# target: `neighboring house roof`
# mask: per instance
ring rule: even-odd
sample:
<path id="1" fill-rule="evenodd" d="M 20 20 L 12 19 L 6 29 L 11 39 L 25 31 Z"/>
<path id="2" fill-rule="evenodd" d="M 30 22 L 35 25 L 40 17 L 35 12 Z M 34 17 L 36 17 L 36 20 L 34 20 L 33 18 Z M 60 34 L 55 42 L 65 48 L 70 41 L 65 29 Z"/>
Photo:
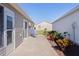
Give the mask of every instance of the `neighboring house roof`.
<path id="1" fill-rule="evenodd" d="M 61 18 L 65 18 L 64 17 L 69 15 L 74 12 L 78 9 L 79 9 L 79 5 L 78 5 L 74 7 L 62 16 L 55 21 L 51 23 L 53 23 L 57 22 L 63 19 Z"/>
<path id="2" fill-rule="evenodd" d="M 21 15 L 23 15 L 24 18 L 28 20 L 34 24 L 34 23 L 28 15 L 17 5 L 19 4 L 13 3 L 6 3 L 8 4 L 18 11 Z"/>

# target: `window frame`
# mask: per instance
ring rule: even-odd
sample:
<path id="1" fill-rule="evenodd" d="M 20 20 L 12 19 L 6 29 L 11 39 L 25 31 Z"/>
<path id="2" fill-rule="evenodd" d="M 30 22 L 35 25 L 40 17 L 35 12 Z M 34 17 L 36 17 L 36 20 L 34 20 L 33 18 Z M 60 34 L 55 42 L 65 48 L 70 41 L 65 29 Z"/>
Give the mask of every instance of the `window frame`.
<path id="1" fill-rule="evenodd" d="M 13 17 L 12 17 L 8 15 L 7 14 L 7 19 L 6 23 L 7 22 L 6 28 L 7 26 L 6 30 L 7 28 L 6 35 L 7 33 L 7 46 L 11 44 L 12 42 L 12 38 L 13 40 L 12 36 L 11 38 L 11 42 L 8 42 L 8 33 L 7 32 L 10 31 L 12 32 L 12 35 L 11 36 L 13 35 L 13 21 Z M 11 23 L 12 23 L 11 25 L 12 27 L 8 28 L 8 23 L 7 20 L 8 21 L 8 17 L 12 18 L 11 19 Z"/>

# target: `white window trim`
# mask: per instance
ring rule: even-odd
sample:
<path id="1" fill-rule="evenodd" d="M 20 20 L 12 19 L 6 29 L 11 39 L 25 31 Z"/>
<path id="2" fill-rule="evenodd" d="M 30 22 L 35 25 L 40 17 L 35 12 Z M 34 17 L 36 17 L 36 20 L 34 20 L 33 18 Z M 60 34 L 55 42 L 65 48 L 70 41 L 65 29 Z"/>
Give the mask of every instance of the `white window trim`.
<path id="1" fill-rule="evenodd" d="M 15 28 L 14 28 L 14 25 L 15 25 L 15 16 L 13 17 L 13 29 L 7 29 L 6 23 L 7 24 L 7 20 L 5 20 L 7 15 L 6 14 L 4 14 L 4 47 L 7 47 L 7 38 L 6 37 L 7 36 L 7 33 L 6 33 L 8 30 L 11 30 L 13 32 L 13 37 L 12 37 L 13 40 L 12 41 L 14 45 L 14 49 L 15 49 Z M 4 10 L 4 13 L 8 12 L 6 10 Z M 8 9 L 9 10 L 8 8 L 4 7 L 4 9 Z M 9 17 L 10 15 L 8 14 Z M 14 15 L 15 15 L 15 14 Z"/>
<path id="2" fill-rule="evenodd" d="M 24 34 L 25 32 L 25 22 L 27 22 L 27 38 L 28 36 L 28 20 L 27 19 L 23 19 L 23 24 Z M 25 38 L 25 37 L 24 36 L 24 38 Z"/>

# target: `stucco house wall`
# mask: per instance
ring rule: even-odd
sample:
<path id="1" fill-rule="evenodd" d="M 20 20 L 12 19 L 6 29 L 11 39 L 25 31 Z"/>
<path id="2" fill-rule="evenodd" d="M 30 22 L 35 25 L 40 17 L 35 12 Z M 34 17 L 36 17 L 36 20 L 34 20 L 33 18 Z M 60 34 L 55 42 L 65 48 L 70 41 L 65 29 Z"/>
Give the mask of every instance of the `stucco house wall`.
<path id="1" fill-rule="evenodd" d="M 36 29 L 39 30 L 44 30 L 46 27 L 47 31 L 51 31 L 52 29 L 52 24 L 47 22 L 42 22 L 38 24 L 36 24 Z"/>
<path id="2" fill-rule="evenodd" d="M 70 35 L 70 39 L 75 43 L 79 44 L 79 35 L 78 37 L 79 33 L 79 30 L 78 32 L 79 28 L 79 8 L 75 8 L 77 9 L 73 8 L 75 9 L 73 12 L 71 9 L 66 15 L 61 17 L 56 21 L 52 23 L 52 25 L 53 29 L 57 31 L 62 33 L 63 32 L 68 32 Z M 73 25 L 75 27 L 75 31 L 73 27 Z M 69 13 L 71 10 L 72 12 L 70 13 Z M 77 7 L 79 7 L 78 5 Z"/>

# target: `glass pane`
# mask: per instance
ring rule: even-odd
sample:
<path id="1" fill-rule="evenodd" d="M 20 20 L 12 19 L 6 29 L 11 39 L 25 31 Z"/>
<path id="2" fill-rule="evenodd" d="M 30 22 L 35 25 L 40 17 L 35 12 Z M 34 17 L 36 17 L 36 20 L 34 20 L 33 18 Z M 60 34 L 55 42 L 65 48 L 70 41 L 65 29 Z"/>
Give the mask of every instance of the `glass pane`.
<path id="1" fill-rule="evenodd" d="M 27 22 L 25 22 L 25 29 L 27 29 Z"/>
<path id="2" fill-rule="evenodd" d="M 3 30 L 4 26 L 3 23 L 4 25 L 3 21 L 4 23 L 3 16 L 3 7 L 0 6 L 0 47 L 4 46 L 3 45 Z"/>
<path id="3" fill-rule="evenodd" d="M 7 17 L 7 29 L 12 29 L 12 17 L 8 16 Z"/>
<path id="4" fill-rule="evenodd" d="M 12 44 L 12 31 L 7 31 L 7 44 L 8 46 L 11 42 Z"/>

